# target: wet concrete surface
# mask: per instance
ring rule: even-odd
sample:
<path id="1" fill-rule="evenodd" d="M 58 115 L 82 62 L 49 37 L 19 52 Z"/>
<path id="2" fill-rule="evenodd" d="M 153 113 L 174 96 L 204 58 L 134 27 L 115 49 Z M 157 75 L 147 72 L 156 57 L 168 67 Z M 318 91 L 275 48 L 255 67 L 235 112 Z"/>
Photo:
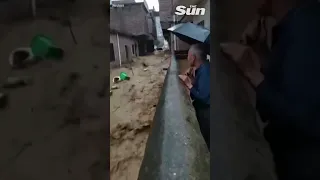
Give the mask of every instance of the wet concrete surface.
<path id="1" fill-rule="evenodd" d="M 179 80 L 178 75 L 180 70 L 178 62 L 174 59 L 172 59 L 170 68 L 168 70 L 165 81 L 154 118 L 153 127 L 147 143 L 145 154 L 139 175 L 139 180 L 147 180 L 151 179 L 158 180 L 183 179 L 189 179 L 210 180 L 210 154 L 202 137 L 200 131 L 190 99 Z"/>

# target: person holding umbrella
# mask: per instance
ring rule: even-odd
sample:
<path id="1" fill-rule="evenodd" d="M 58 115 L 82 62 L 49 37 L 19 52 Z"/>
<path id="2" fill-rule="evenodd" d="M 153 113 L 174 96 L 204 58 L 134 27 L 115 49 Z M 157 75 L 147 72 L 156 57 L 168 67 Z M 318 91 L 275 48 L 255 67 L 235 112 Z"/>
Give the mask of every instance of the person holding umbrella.
<path id="1" fill-rule="evenodd" d="M 203 137 L 210 152 L 210 63 L 206 60 L 207 55 L 202 44 L 195 44 L 190 47 L 188 53 L 188 57 L 187 59 L 190 66 L 194 71 L 194 76 L 190 75 L 179 75 L 179 77 L 190 92 L 190 96 L 193 101 L 193 105 L 195 109 L 197 118 L 200 128 Z"/>

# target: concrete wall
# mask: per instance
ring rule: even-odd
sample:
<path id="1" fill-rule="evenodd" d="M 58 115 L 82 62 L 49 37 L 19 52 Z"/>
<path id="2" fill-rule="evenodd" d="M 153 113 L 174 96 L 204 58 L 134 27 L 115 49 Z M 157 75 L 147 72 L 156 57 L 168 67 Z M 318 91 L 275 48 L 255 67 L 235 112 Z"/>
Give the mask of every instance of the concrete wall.
<path id="1" fill-rule="evenodd" d="M 171 24 L 169 22 L 173 20 L 172 15 L 172 7 L 173 1 L 177 1 L 175 0 L 159 0 L 159 13 L 161 24 L 163 29 L 165 29 L 169 28 Z"/>
<path id="2" fill-rule="evenodd" d="M 184 69 L 181 60 L 176 60 L 173 55 L 163 86 L 161 94 L 156 108 L 156 112 L 153 121 L 152 129 L 147 142 L 143 161 L 140 170 L 138 180 L 171 180 L 175 179 L 180 180 L 210 180 L 210 155 L 200 131 L 197 121 L 194 109 L 192 106 L 189 95 L 183 86 L 179 81 L 178 74 Z"/>
<path id="3" fill-rule="evenodd" d="M 176 50 L 179 51 L 183 50 L 187 50 L 191 47 L 190 46 L 189 44 L 184 42 L 185 41 L 180 40 L 177 36 L 176 41 L 176 45 L 177 43 L 176 48 Z"/>
<path id="4" fill-rule="evenodd" d="M 110 28 L 121 32 L 130 34 L 135 35 L 139 35 L 148 34 L 149 32 L 148 23 L 148 19 L 147 17 L 148 13 L 145 8 L 144 3 L 136 3 L 134 4 L 127 4 L 126 3 L 124 7 L 114 8 L 110 9 Z"/>
<path id="5" fill-rule="evenodd" d="M 206 11 L 205 15 L 201 16 L 193 16 L 193 23 L 197 24 L 198 23 L 202 21 L 203 19 L 204 21 L 204 27 L 208 29 L 210 29 L 210 2 L 209 0 L 205 0 L 203 1 L 199 4 L 198 5 L 197 7 L 202 7 L 206 9 Z"/>
<path id="6" fill-rule="evenodd" d="M 216 160 L 211 165 L 212 172 L 210 178 L 217 179 L 246 179 L 275 180 L 274 166 L 269 146 L 263 136 L 259 125 L 257 113 L 255 107 L 255 96 L 254 91 L 235 66 L 231 60 L 227 59 L 220 54 L 220 47 L 219 43 L 227 41 L 239 41 L 244 30 L 247 25 L 255 16 L 261 2 L 254 0 L 236 1 L 238 0 L 226 0 L 224 1 L 215 1 L 214 18 L 210 21 L 214 23 L 212 31 L 217 41 L 211 46 L 214 46 L 212 55 L 215 60 L 211 62 L 213 69 L 212 73 L 214 73 L 212 83 L 220 87 L 215 89 L 211 95 L 214 100 L 212 115 L 214 119 L 211 131 L 211 135 L 214 149 L 211 153 L 211 158 Z"/>
<path id="7" fill-rule="evenodd" d="M 121 63 L 123 64 L 127 63 L 131 61 L 133 57 L 135 57 L 139 55 L 138 50 L 138 48 L 135 50 L 135 54 L 133 54 L 132 49 L 132 45 L 137 45 L 137 48 L 138 46 L 138 42 L 135 40 L 134 39 L 119 35 L 119 39 L 121 58 Z M 115 61 L 114 62 L 110 62 L 110 65 L 114 67 L 120 65 L 119 49 L 118 48 L 117 35 L 115 34 L 110 34 L 110 43 L 112 43 L 114 48 Z M 129 58 L 127 61 L 126 58 L 125 45 L 129 46 L 128 47 Z"/>
<path id="8" fill-rule="evenodd" d="M 243 1 L 231 0 L 227 0 L 225 1 L 221 1 L 220 3 L 219 10 L 220 14 L 219 15 L 222 19 L 219 25 L 221 29 L 222 34 L 219 35 L 222 37 L 220 37 L 222 41 L 239 41 L 243 32 L 249 21 L 253 20 L 256 15 L 257 9 L 262 3 L 262 0 L 247 0 Z"/>

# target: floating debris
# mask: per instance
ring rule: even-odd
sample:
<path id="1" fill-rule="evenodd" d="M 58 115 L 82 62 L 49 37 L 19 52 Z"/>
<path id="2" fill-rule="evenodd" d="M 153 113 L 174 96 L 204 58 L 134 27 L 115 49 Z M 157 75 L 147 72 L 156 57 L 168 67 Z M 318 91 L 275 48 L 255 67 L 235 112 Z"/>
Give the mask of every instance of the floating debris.
<path id="1" fill-rule="evenodd" d="M 119 87 L 115 85 L 114 84 L 111 88 L 112 90 L 119 89 Z"/>
<path id="2" fill-rule="evenodd" d="M 147 67 L 149 66 L 144 62 L 142 62 L 142 66 L 146 68 Z"/>
<path id="3" fill-rule="evenodd" d="M 114 77 L 113 78 L 113 83 L 117 83 L 121 81 L 120 78 L 120 76 L 116 76 Z"/>
<path id="4" fill-rule="evenodd" d="M 17 48 L 10 53 L 9 58 L 9 63 L 12 68 L 16 68 L 20 69 L 24 68 L 29 64 L 36 62 L 36 59 L 33 54 L 31 48 Z"/>
<path id="5" fill-rule="evenodd" d="M 5 88 L 15 88 L 22 87 L 32 84 L 32 78 L 27 76 L 23 77 L 8 77 L 5 83 L 2 84 L 2 87 Z"/>

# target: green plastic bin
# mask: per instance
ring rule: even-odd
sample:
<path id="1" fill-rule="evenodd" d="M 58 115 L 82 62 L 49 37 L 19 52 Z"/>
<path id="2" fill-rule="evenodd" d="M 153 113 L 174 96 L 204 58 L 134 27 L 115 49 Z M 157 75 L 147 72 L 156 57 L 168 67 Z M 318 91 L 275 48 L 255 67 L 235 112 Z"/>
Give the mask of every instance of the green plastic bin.
<path id="1" fill-rule="evenodd" d="M 62 49 L 57 47 L 56 46 L 51 38 L 48 37 L 43 35 L 37 35 L 32 39 L 31 44 L 31 49 L 34 56 L 44 58 L 54 58 L 58 59 L 62 58 L 64 53 Z"/>
<path id="2" fill-rule="evenodd" d="M 126 74 L 128 73 L 122 72 L 120 74 L 120 80 L 123 81 L 124 80 L 128 80 L 129 78 L 130 77 Z"/>

